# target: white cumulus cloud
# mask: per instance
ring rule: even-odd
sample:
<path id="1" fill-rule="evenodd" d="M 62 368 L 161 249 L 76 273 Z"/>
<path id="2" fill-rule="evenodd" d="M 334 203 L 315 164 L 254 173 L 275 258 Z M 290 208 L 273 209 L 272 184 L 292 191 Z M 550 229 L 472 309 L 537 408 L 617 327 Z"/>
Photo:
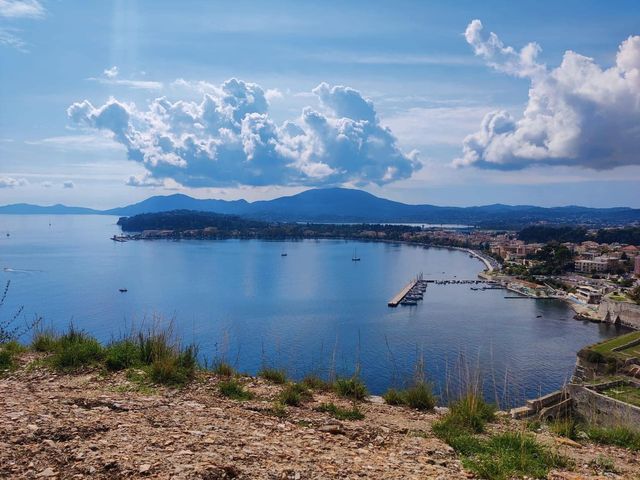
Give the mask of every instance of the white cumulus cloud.
<path id="1" fill-rule="evenodd" d="M 530 43 L 520 50 L 505 45 L 494 32 L 485 36 L 481 21 L 475 19 L 467 27 L 465 37 L 475 53 L 496 70 L 530 80 L 528 104 L 518 120 L 505 111 L 494 111 L 487 114 L 482 121 L 479 131 L 466 137 L 463 143 L 463 156 L 454 162 L 457 166 L 472 165 L 483 168 L 518 169 L 533 165 L 572 165 L 601 170 L 626 165 L 640 165 L 640 44 L 640 36 L 631 36 L 620 44 L 614 65 L 608 68 L 600 67 L 593 59 L 567 50 L 559 67 L 551 69 L 536 60 L 541 49 L 536 43 Z"/>
<path id="2" fill-rule="evenodd" d="M 164 97 L 156 98 L 144 110 L 113 98 L 98 107 L 86 100 L 72 104 L 67 111 L 70 120 L 80 126 L 109 131 L 115 140 L 126 147 L 129 159 L 141 163 L 147 170 L 147 176 L 129 178 L 127 184 L 138 186 L 170 179 L 188 187 L 217 187 L 239 185 L 333 185 L 347 183 L 362 185 L 370 183 L 382 184 L 409 177 L 422 166 L 415 151 L 405 155 L 399 148 L 392 132 L 381 124 L 372 103 L 355 90 L 342 86 L 332 86 L 322 83 L 312 91 L 319 100 L 322 112 L 307 106 L 297 120 L 276 124 L 269 115 L 267 95 L 259 85 L 231 78 L 221 85 L 206 89 L 202 101 L 172 101 Z"/>
<path id="3" fill-rule="evenodd" d="M 12 177 L 0 177 L 0 188 L 11 188 L 28 185 L 28 181 L 24 178 L 17 179 Z"/>

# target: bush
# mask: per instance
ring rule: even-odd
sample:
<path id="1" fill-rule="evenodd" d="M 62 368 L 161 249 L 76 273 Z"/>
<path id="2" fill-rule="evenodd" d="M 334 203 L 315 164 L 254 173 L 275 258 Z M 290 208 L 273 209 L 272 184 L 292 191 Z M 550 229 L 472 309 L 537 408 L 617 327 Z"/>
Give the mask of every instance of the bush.
<path id="1" fill-rule="evenodd" d="M 263 378 L 271 382 L 278 384 L 284 384 L 287 380 L 287 376 L 285 371 L 280 369 L 267 368 L 263 368 L 258 375 Z"/>
<path id="2" fill-rule="evenodd" d="M 392 405 L 405 405 L 418 410 L 432 410 L 436 404 L 436 399 L 432 392 L 430 385 L 424 382 L 420 382 L 413 386 L 404 390 L 400 391 L 393 389 L 389 389 L 383 396 L 387 404 Z"/>
<path id="3" fill-rule="evenodd" d="M 54 366 L 61 370 L 72 370 L 90 366 L 96 364 L 102 360 L 104 353 L 103 349 L 96 339 L 82 331 L 78 330 L 71 326 L 68 332 L 58 338 L 54 345 L 54 352 L 51 360 Z"/>
<path id="4" fill-rule="evenodd" d="M 334 385 L 335 392 L 340 396 L 354 400 L 364 400 L 367 395 L 367 390 L 365 384 L 357 377 L 353 377 L 349 379 L 337 379 Z"/>
<path id="5" fill-rule="evenodd" d="M 249 400 L 254 397 L 252 393 L 244 389 L 244 388 L 237 380 L 231 379 L 220 382 L 218 386 L 219 392 L 224 396 L 232 399 L 239 400 Z"/>
<path id="6" fill-rule="evenodd" d="M 284 388 L 278 397 L 280 402 L 283 404 L 293 406 L 299 406 L 302 402 L 310 399 L 311 395 L 306 386 L 301 384 L 291 383 Z"/>
<path id="7" fill-rule="evenodd" d="M 588 362 L 598 364 L 605 363 L 605 357 L 599 352 L 591 350 L 587 350 L 586 353 L 586 359 Z"/>
<path id="8" fill-rule="evenodd" d="M 105 363 L 108 369 L 114 371 L 124 370 L 133 366 L 141 364 L 140 354 L 140 350 L 135 342 L 129 339 L 125 339 L 110 343 L 107 347 L 105 353 Z"/>
<path id="9" fill-rule="evenodd" d="M 346 409 L 338 406 L 333 403 L 323 403 L 315 409 L 317 411 L 331 414 L 335 418 L 341 420 L 359 420 L 364 419 L 364 414 L 355 406 L 349 409 Z"/>

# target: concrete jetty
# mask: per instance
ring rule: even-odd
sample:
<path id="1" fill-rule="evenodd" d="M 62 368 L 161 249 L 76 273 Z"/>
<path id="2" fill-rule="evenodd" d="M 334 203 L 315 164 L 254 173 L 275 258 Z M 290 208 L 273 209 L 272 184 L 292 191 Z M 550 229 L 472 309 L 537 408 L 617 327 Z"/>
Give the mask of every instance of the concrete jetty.
<path id="1" fill-rule="evenodd" d="M 415 279 L 410 282 L 396 295 L 388 302 L 388 307 L 397 307 L 404 298 L 409 292 L 409 291 L 415 287 L 419 280 Z"/>

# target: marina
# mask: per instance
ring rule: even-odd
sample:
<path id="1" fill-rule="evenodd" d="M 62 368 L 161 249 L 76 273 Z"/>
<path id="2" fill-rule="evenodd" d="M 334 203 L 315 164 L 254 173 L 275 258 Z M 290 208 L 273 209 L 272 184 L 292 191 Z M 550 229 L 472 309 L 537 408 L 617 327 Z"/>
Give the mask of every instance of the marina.
<path id="1" fill-rule="evenodd" d="M 422 278 L 422 273 L 410 282 L 396 295 L 388 302 L 388 306 L 394 308 L 399 305 L 410 306 L 416 306 L 418 302 L 422 300 L 427 287 L 427 281 Z"/>

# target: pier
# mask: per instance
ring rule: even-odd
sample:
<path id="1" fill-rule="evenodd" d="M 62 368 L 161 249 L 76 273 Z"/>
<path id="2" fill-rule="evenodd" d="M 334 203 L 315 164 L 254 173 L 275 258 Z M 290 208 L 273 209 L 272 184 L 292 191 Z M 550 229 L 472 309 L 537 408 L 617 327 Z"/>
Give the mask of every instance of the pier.
<path id="1" fill-rule="evenodd" d="M 388 302 L 388 307 L 397 307 L 404 298 L 411 290 L 417 283 L 417 279 L 415 279 L 410 282 L 395 296 Z"/>
<path id="2" fill-rule="evenodd" d="M 388 302 L 388 307 L 396 307 L 401 304 L 404 305 L 410 305 L 415 306 L 419 300 L 422 300 L 425 291 L 427 287 L 427 282 L 422 277 L 422 273 L 410 282 L 396 295 Z"/>

